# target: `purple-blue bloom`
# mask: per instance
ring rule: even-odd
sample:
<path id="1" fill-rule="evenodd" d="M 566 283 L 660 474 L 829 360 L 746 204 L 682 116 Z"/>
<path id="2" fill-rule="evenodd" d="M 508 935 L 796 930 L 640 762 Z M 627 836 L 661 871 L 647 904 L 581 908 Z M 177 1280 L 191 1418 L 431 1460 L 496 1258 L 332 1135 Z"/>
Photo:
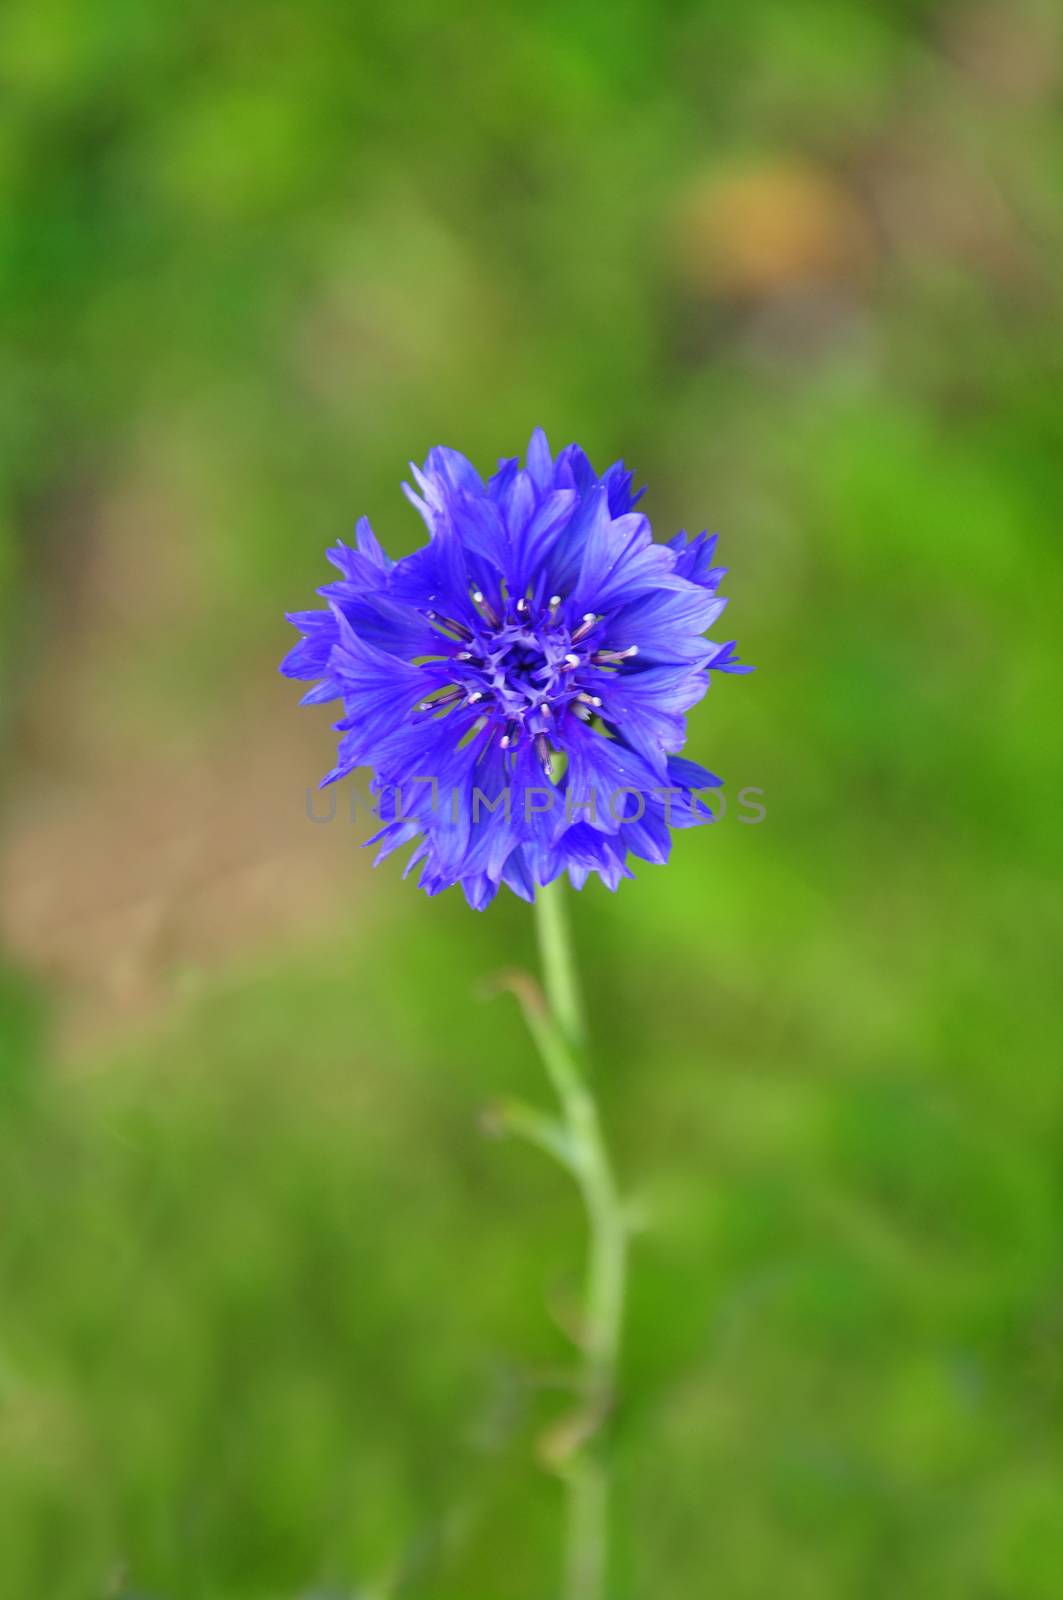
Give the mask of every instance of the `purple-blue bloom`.
<path id="1" fill-rule="evenodd" d="M 712 811 L 695 794 L 721 780 L 679 754 L 685 742 L 685 714 L 707 691 L 710 671 L 741 672 L 732 643 L 717 645 L 703 637 L 727 604 L 716 592 L 726 569 L 713 565 L 715 535 L 656 544 L 622 461 L 598 478 L 581 448 L 573 443 L 552 458 L 543 430 L 535 430 L 523 469 L 516 458 L 504 460 L 486 484 L 465 457 L 452 449 L 434 448 L 405 491 L 428 525 L 428 544 L 397 563 L 387 558 L 365 518 L 357 524 L 355 549 L 341 543 L 327 554 L 342 577 L 319 590 L 329 608 L 289 614 L 303 636 L 281 666 L 288 677 L 318 680 L 303 702 L 343 701 L 338 760 L 325 784 L 369 766 L 382 827 L 369 842 L 381 845 L 377 859 L 416 840 L 406 870 L 420 866 L 420 884 L 430 895 L 459 883 L 472 907 L 483 910 L 503 882 L 525 899 L 566 871 L 577 889 L 596 871 L 612 890 L 630 873 L 628 855 L 663 863 L 670 852 L 670 829 L 712 821 Z"/>

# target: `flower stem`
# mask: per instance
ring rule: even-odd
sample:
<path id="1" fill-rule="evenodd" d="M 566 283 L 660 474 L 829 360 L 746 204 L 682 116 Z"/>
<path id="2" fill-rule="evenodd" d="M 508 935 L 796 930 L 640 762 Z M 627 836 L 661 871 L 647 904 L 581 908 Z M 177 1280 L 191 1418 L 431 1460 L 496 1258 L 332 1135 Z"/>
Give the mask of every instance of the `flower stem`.
<path id="1" fill-rule="evenodd" d="M 585 1039 L 584 1009 L 574 957 L 564 881 L 560 878 L 551 885 L 539 889 L 535 900 L 536 926 L 546 1000 L 555 1021 L 573 1050 L 582 1049 Z"/>
<path id="2" fill-rule="evenodd" d="M 570 936 L 562 881 L 538 891 L 535 906 L 547 1009 L 525 1006 L 525 1014 L 559 1099 L 574 1170 L 588 1220 L 587 1276 L 582 1321 L 581 1411 L 571 1427 L 562 1465 L 568 1500 L 564 1600 L 601 1600 L 605 1593 L 608 1542 L 606 1469 L 602 1451 L 604 1427 L 614 1402 L 625 1289 L 627 1226 L 586 1070 L 583 1013 Z"/>

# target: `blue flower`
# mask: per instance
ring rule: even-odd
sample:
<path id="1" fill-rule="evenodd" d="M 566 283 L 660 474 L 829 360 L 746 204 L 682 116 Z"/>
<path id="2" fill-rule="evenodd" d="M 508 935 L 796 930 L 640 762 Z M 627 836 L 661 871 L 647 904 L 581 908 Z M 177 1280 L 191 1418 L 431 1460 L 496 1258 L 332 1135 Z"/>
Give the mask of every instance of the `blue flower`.
<path id="1" fill-rule="evenodd" d="M 397 563 L 387 558 L 365 518 L 357 524 L 355 549 L 340 542 L 328 555 L 341 577 L 320 590 L 329 607 L 289 615 L 303 636 L 281 666 L 289 677 L 318 680 L 303 702 L 343 701 L 338 760 L 324 784 L 369 766 L 379 819 L 379 857 L 415 840 L 406 871 L 420 866 L 420 884 L 430 895 L 459 883 L 471 906 L 482 910 L 504 882 L 525 900 L 565 871 L 578 889 L 594 871 L 613 889 L 629 875 L 628 856 L 664 863 L 670 851 L 670 830 L 713 820 L 697 792 L 721 781 L 679 754 L 685 742 L 685 714 L 707 691 L 710 671 L 741 672 L 732 643 L 718 645 L 703 637 L 727 604 L 716 593 L 725 569 L 713 565 L 715 535 L 656 544 L 622 461 L 597 477 L 582 449 L 573 443 L 552 458 L 544 433 L 536 429 L 525 462 L 506 459 L 486 483 L 460 452 L 436 447 L 405 491 L 428 525 L 428 544 Z"/>

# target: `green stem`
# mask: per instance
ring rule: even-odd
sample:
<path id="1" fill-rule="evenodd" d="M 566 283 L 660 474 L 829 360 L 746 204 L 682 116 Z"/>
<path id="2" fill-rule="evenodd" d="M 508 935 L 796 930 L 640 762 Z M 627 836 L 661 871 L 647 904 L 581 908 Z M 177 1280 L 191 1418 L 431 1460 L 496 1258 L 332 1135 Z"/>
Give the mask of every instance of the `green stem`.
<path id="1" fill-rule="evenodd" d="M 627 1235 L 626 1222 L 586 1070 L 582 1008 L 566 914 L 563 883 L 539 890 L 535 904 L 547 1010 L 525 1004 L 525 1014 L 559 1100 L 577 1180 L 588 1220 L 587 1280 L 582 1323 L 582 1410 L 573 1451 L 564 1467 L 568 1504 L 564 1600 L 601 1600 L 605 1593 L 608 1541 L 606 1472 L 602 1454 L 602 1433 L 614 1400 L 625 1290 Z"/>
<path id="2" fill-rule="evenodd" d="M 549 1009 L 571 1048 L 576 1051 L 583 1047 L 585 1036 L 584 1011 L 575 962 L 563 880 L 558 880 L 551 885 L 538 890 L 535 903 L 537 937 L 543 973 L 543 986 Z"/>

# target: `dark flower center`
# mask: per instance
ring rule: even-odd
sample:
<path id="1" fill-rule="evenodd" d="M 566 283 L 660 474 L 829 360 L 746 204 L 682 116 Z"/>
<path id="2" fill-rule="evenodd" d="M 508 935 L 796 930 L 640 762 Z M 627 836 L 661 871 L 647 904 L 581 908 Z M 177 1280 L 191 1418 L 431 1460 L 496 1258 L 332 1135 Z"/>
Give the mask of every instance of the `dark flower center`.
<path id="1" fill-rule="evenodd" d="M 453 646 L 445 656 L 446 681 L 439 684 L 441 694 L 422 703 L 422 712 L 448 711 L 462 704 L 477 706 L 481 716 L 499 732 L 502 747 L 512 749 L 529 737 L 542 745 L 569 706 L 584 721 L 590 720 L 603 702 L 593 687 L 635 649 L 619 652 L 601 649 L 600 617 L 587 613 L 574 625 L 564 616 L 561 599 L 555 596 L 534 615 L 527 599 L 509 604 L 503 616 L 477 591 L 472 598 L 481 620 L 479 626 L 471 627 L 428 613 Z M 443 662 L 432 662 L 433 676 L 442 677 Z"/>
<path id="2" fill-rule="evenodd" d="M 586 651 L 573 646 L 569 629 L 548 616 L 537 628 L 520 619 L 478 633 L 459 654 L 461 672 L 455 680 L 483 705 L 484 713 L 506 723 L 505 734 L 507 745 L 514 745 L 521 734 L 546 731 L 564 704 L 579 692 L 576 680 L 580 667 L 586 665 Z"/>

